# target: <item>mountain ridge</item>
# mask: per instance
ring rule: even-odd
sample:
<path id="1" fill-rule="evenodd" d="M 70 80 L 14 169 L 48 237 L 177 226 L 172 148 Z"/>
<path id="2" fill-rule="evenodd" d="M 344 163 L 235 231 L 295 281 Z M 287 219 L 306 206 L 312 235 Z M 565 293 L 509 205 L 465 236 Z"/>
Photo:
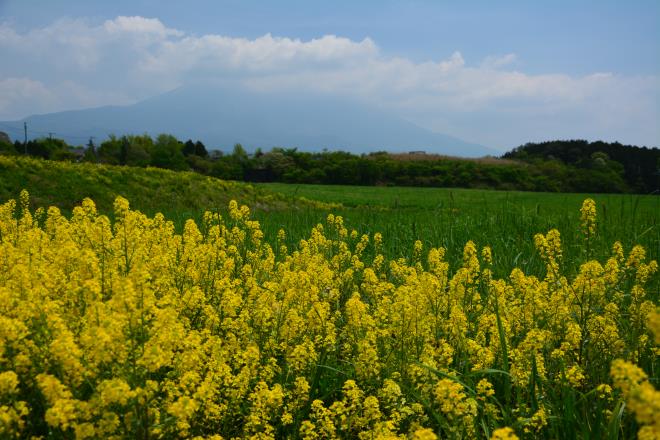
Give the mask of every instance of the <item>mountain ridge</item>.
<path id="1" fill-rule="evenodd" d="M 181 139 L 199 139 L 212 149 L 228 150 L 236 143 L 241 143 L 250 151 L 275 147 L 297 148 L 308 151 L 343 150 L 358 154 L 378 151 L 405 152 L 413 150 L 423 150 L 429 153 L 466 157 L 500 155 L 499 151 L 443 134 L 433 132 L 385 111 L 362 104 L 358 100 L 325 95 L 299 94 L 276 92 L 254 92 L 244 88 L 212 87 L 199 85 L 181 87 L 127 106 L 103 106 L 89 109 L 73 110 L 30 116 L 18 121 L 3 123 L 17 125 L 27 121 L 29 131 L 36 133 L 52 133 L 68 142 L 81 145 L 90 137 L 102 139 L 110 135 L 170 133 Z M 14 138 L 22 138 L 22 130 L 17 127 L 10 131 Z"/>

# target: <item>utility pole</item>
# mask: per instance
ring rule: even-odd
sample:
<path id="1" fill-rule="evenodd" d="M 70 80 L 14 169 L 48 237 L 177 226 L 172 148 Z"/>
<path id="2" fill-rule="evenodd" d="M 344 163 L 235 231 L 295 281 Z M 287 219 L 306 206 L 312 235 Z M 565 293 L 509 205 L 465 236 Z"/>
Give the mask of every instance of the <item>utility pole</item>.
<path id="1" fill-rule="evenodd" d="M 27 123 L 28 122 L 24 121 L 24 154 L 27 155 Z"/>

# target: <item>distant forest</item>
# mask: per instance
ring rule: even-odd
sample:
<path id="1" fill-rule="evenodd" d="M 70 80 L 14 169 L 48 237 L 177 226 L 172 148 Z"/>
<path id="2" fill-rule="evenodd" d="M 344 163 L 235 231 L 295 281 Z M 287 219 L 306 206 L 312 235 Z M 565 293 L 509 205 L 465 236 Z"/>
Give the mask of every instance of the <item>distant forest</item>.
<path id="1" fill-rule="evenodd" d="M 414 152 L 406 154 L 393 154 L 382 152 L 358 155 L 340 151 L 302 152 L 294 148 L 274 148 L 267 152 L 259 150 L 249 155 L 240 144 L 235 145 L 232 152 L 209 151 L 202 142 L 189 140 L 184 143 L 170 135 L 163 134 L 153 138 L 147 135 L 112 136 L 98 146 L 90 141 L 86 147 L 72 147 L 60 139 L 44 138 L 29 141 L 25 144 L 0 139 L 0 154 L 26 154 L 52 160 L 81 161 L 144 167 L 152 166 L 177 170 L 190 170 L 223 179 L 257 182 L 312 183 L 321 184 L 374 185 L 481 188 L 533 191 L 624 193 L 658 194 L 660 186 L 660 149 L 623 145 L 619 143 L 591 142 L 580 140 L 554 141 L 521 145 L 499 158 L 465 159 Z"/>
<path id="2" fill-rule="evenodd" d="M 506 159 L 517 160 L 532 164 L 541 164 L 549 162 L 564 164 L 576 169 L 581 174 L 586 170 L 598 170 L 613 179 L 617 179 L 617 186 L 624 184 L 619 192 L 627 192 L 650 193 L 658 190 L 660 179 L 660 149 L 623 145 L 617 142 L 609 143 L 600 141 L 590 142 L 583 140 L 572 140 L 568 141 L 551 141 L 539 143 L 528 143 L 512 150 L 502 156 Z"/>

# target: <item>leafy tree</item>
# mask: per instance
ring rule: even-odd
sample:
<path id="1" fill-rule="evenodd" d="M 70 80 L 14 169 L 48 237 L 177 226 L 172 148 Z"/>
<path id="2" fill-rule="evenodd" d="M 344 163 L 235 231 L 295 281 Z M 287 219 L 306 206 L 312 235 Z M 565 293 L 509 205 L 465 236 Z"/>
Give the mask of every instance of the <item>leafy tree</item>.
<path id="1" fill-rule="evenodd" d="M 618 142 L 608 143 L 600 141 L 590 142 L 583 140 L 557 140 L 538 143 L 528 143 L 520 146 L 505 154 L 504 158 L 515 159 L 531 163 L 555 159 L 560 161 L 564 164 L 580 170 L 571 177 L 579 178 L 580 184 L 584 184 L 583 170 L 595 166 L 605 166 L 616 172 L 620 169 L 617 163 L 624 168 L 622 178 L 628 188 L 634 191 L 650 193 L 658 190 L 660 186 L 657 163 L 660 158 L 660 149 L 625 145 Z M 597 178 L 593 174 L 591 178 Z"/>
<path id="2" fill-rule="evenodd" d="M 190 139 L 189 139 L 184 143 L 182 151 L 183 155 L 187 157 L 187 156 L 194 155 L 195 153 L 195 143 Z"/>
<path id="3" fill-rule="evenodd" d="M 151 162 L 151 151 L 153 147 L 153 141 L 149 135 L 145 134 L 143 135 L 130 135 L 119 138 L 113 135 L 107 140 L 102 143 L 99 148 L 97 154 L 100 162 L 118 165 L 143 166 L 148 166 Z"/>
<path id="4" fill-rule="evenodd" d="M 246 151 L 240 143 L 236 143 L 233 148 L 232 155 L 231 155 L 234 159 L 235 160 L 240 163 L 246 163 L 248 160 L 248 155 Z"/>
<path id="5" fill-rule="evenodd" d="M 141 135 L 136 135 L 126 136 L 127 140 L 128 150 L 126 158 L 126 164 L 133 166 L 146 166 L 150 164 L 151 160 L 151 151 L 154 147 L 154 143 L 151 137 L 146 134 Z"/>
<path id="6" fill-rule="evenodd" d="M 90 136 L 90 138 L 86 146 L 87 147 L 85 150 L 82 160 L 85 162 L 96 162 L 98 161 L 98 157 L 95 144 L 94 143 L 92 138 Z"/>
<path id="7" fill-rule="evenodd" d="M 243 169 L 238 162 L 237 162 L 230 156 L 225 156 L 220 159 L 214 161 L 211 167 L 211 175 L 222 179 L 233 180 L 243 180 Z"/>
<path id="8" fill-rule="evenodd" d="M 69 152 L 69 145 L 64 140 L 56 138 L 52 138 L 39 138 L 28 141 L 27 146 L 27 153 L 28 155 L 40 157 L 45 159 L 62 160 L 71 160 L 74 155 Z"/>
<path id="9" fill-rule="evenodd" d="M 129 148 L 129 142 L 126 136 L 125 136 L 121 138 L 120 142 L 119 161 L 120 165 L 126 165 L 127 163 Z"/>
<path id="10" fill-rule="evenodd" d="M 0 139 L 0 155 L 14 155 L 18 154 L 14 146 L 11 142 L 8 142 L 4 139 Z"/>
<path id="11" fill-rule="evenodd" d="M 205 146 L 202 142 L 198 140 L 198 141 L 195 142 L 195 147 L 194 154 L 197 156 L 204 158 L 208 158 L 209 154 Z"/>
<path id="12" fill-rule="evenodd" d="M 190 138 L 183 145 L 182 153 L 187 157 L 193 155 L 203 158 L 208 158 L 209 155 L 204 144 L 200 141 L 193 142 Z"/>
<path id="13" fill-rule="evenodd" d="M 110 135 L 108 139 L 101 143 L 98 149 L 97 155 L 100 162 L 110 164 L 115 164 L 115 165 L 120 163 L 120 158 L 121 140 L 114 135 Z"/>
<path id="14" fill-rule="evenodd" d="M 196 172 L 203 174 L 210 174 L 212 169 L 213 163 L 205 158 L 198 156 L 193 154 L 186 157 L 186 161 L 190 169 Z"/>
<path id="15" fill-rule="evenodd" d="M 185 170 L 189 168 L 182 151 L 184 145 L 173 136 L 166 134 L 160 134 L 157 138 L 153 146 L 151 153 L 151 165 L 158 167 L 176 170 Z"/>

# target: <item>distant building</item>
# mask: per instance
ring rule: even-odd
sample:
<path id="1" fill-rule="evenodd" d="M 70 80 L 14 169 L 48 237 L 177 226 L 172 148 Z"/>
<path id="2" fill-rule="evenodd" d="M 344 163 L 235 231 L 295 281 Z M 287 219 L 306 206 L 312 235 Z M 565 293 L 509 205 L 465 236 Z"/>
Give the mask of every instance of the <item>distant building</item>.
<path id="1" fill-rule="evenodd" d="M 213 161 L 220 159 L 224 154 L 222 151 L 218 150 L 211 150 L 209 153 L 209 158 Z"/>

